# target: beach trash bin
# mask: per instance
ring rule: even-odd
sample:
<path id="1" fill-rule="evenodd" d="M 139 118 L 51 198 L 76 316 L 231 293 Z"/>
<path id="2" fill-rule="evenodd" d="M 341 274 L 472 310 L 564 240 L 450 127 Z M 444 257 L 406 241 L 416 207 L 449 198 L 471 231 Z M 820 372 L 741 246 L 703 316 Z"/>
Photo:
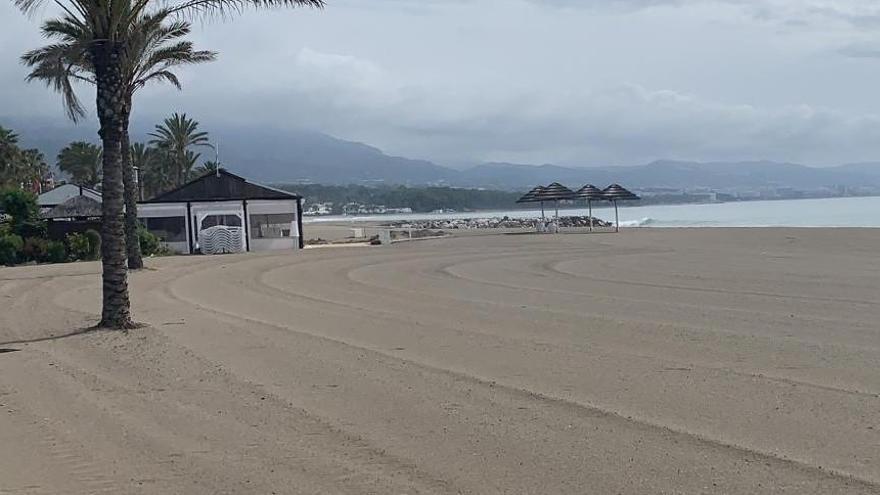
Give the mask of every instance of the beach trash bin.
<path id="1" fill-rule="evenodd" d="M 379 242 L 383 245 L 391 245 L 392 241 L 391 240 L 391 231 L 389 230 L 380 230 L 378 234 L 379 234 Z"/>

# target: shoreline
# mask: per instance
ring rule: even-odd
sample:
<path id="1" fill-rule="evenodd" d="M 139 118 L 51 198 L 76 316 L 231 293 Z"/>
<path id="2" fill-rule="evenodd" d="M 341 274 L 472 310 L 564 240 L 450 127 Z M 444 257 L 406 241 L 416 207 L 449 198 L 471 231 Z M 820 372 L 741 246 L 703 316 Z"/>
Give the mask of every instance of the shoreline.
<path id="1" fill-rule="evenodd" d="M 689 205 L 637 206 L 620 208 L 621 227 L 761 227 L 857 227 L 880 228 L 880 216 L 873 213 L 880 210 L 880 197 L 859 197 L 855 198 L 845 198 L 761 201 Z M 510 218 L 525 219 L 540 217 L 540 210 L 522 210 L 432 214 L 383 215 L 338 217 L 313 217 L 304 219 L 304 224 L 341 223 L 361 224 L 365 222 L 382 223 L 398 221 L 500 218 L 506 216 Z M 612 208 L 594 206 L 593 215 L 603 220 L 614 220 Z M 560 216 L 584 216 L 589 213 L 586 207 L 560 209 Z M 553 217 L 553 209 L 547 209 L 548 217 Z"/>

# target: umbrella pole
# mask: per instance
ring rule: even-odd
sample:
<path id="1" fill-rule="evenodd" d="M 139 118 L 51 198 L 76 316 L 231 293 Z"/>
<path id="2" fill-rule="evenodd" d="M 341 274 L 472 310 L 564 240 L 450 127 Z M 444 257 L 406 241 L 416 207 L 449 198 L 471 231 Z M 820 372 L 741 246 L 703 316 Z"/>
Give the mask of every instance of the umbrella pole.
<path id="1" fill-rule="evenodd" d="M 589 222 L 590 232 L 594 231 L 593 230 L 593 220 L 592 211 L 591 200 L 588 199 L 588 208 L 589 214 L 588 212 Z"/>
<path id="2" fill-rule="evenodd" d="M 619 221 L 618 206 L 616 200 L 613 202 L 615 210 L 616 230 L 619 234 Z"/>
<path id="3" fill-rule="evenodd" d="M 544 205 L 544 201 L 541 201 L 541 209 L 542 217 L 541 215 L 542 221 L 545 219 L 545 212 Z"/>
<path id="4" fill-rule="evenodd" d="M 556 215 L 555 222 L 555 233 L 559 234 L 559 202 L 557 199 L 555 202 L 555 211 Z"/>

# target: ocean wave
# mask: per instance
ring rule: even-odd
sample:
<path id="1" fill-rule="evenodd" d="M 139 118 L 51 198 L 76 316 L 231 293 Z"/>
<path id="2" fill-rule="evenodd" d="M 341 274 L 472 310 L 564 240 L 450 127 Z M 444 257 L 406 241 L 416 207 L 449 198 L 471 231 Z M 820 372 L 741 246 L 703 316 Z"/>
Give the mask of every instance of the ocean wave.
<path id="1" fill-rule="evenodd" d="M 621 221 L 620 224 L 621 227 L 626 227 L 630 228 L 635 227 L 646 227 L 652 225 L 656 223 L 655 219 L 648 217 L 637 220 Z"/>

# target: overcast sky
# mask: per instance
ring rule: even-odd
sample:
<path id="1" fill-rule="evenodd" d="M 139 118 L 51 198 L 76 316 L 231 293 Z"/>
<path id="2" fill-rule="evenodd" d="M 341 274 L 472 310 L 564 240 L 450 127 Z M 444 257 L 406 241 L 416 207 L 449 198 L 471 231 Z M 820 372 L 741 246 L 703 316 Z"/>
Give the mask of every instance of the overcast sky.
<path id="1" fill-rule="evenodd" d="M 186 111 L 208 127 L 232 124 L 311 129 L 374 145 L 387 152 L 446 163 L 501 161 L 579 165 L 636 164 L 662 158 L 697 160 L 769 159 L 819 165 L 880 159 L 880 2 L 863 0 L 330 0 L 325 11 L 250 12 L 232 21 L 197 25 L 193 37 L 201 48 L 220 51 L 220 61 L 184 72 L 182 94 L 168 87 L 149 87 L 135 103 L 139 119 L 154 119 L 174 111 Z M 24 18 L 8 0 L 0 0 L 0 116 L 42 116 L 63 120 L 59 99 L 41 86 L 24 84 L 25 69 L 17 62 L 21 52 L 41 45 L 37 19 Z"/>

